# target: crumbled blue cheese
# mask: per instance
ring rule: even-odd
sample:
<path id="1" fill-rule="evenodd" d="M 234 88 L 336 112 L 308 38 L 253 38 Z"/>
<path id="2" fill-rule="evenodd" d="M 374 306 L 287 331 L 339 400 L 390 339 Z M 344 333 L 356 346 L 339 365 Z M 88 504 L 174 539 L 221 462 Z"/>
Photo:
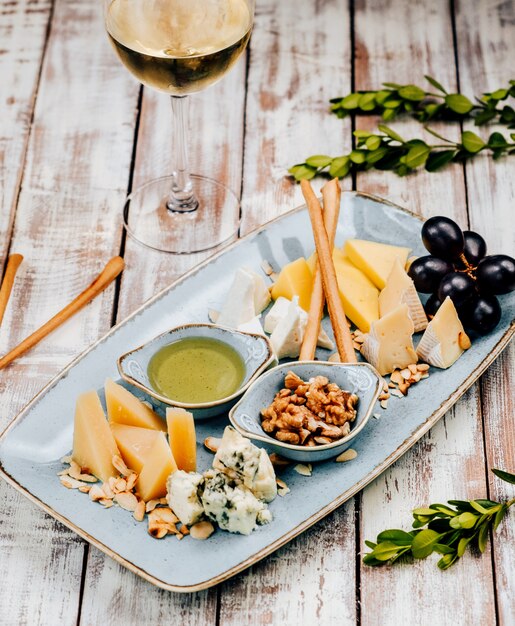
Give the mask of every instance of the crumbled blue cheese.
<path id="1" fill-rule="evenodd" d="M 167 500 L 170 507 L 182 523 L 188 525 L 196 523 L 202 519 L 204 512 L 204 508 L 200 499 L 199 494 L 204 483 L 204 479 L 203 475 L 195 472 L 187 472 L 179 470 L 172 473 L 167 480 Z"/>
<path id="2" fill-rule="evenodd" d="M 258 516 L 260 523 L 267 523 L 271 518 L 270 513 L 266 514 L 266 505 L 260 501 L 237 479 L 231 478 L 227 474 L 215 469 L 205 473 L 205 487 L 201 499 L 207 517 L 218 524 L 221 528 L 230 532 L 248 535 L 253 531 L 258 522 Z"/>

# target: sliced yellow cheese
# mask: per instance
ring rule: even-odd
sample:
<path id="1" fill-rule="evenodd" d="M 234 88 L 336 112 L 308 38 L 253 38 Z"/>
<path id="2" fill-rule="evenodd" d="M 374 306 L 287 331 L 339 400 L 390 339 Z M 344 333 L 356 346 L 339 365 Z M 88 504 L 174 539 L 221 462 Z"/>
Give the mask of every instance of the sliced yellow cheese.
<path id="1" fill-rule="evenodd" d="M 395 309 L 398 305 L 404 303 L 408 305 L 409 314 L 414 324 L 414 332 L 418 332 L 423 330 L 428 326 L 428 321 L 423 307 L 413 282 L 406 272 L 401 264 L 400 260 L 396 258 L 384 288 L 379 295 L 379 313 L 381 318 Z"/>
<path id="2" fill-rule="evenodd" d="M 340 295 L 345 313 L 349 320 L 353 322 L 362 332 L 368 332 L 373 322 L 379 319 L 379 307 L 378 303 L 379 291 L 369 279 L 345 257 L 344 253 L 340 250 L 335 249 L 333 253 L 333 258 L 338 284 Z"/>
<path id="3" fill-rule="evenodd" d="M 344 252 L 354 265 L 364 272 L 377 288 L 382 289 L 385 287 L 386 281 L 391 271 L 395 259 L 399 259 L 403 267 L 405 267 L 410 249 L 405 247 L 401 247 L 364 240 L 350 239 L 345 242 L 344 248 Z"/>
<path id="4" fill-rule="evenodd" d="M 166 415 L 170 447 L 178 468 L 187 472 L 196 472 L 196 436 L 193 415 L 182 408 L 173 407 L 167 408 Z"/>
<path id="5" fill-rule="evenodd" d="M 464 350 L 470 348 L 471 344 L 470 340 L 464 329 L 451 299 L 447 297 L 442 304 L 428 325 L 417 348 L 417 352 L 420 358 L 431 365 L 444 369 L 449 367 L 460 357 Z"/>
<path id="6" fill-rule="evenodd" d="M 111 423 L 111 429 L 122 458 L 128 467 L 138 473 L 140 473 L 159 434 L 156 430 L 125 425 L 126 424 Z"/>
<path id="7" fill-rule="evenodd" d="M 414 330 L 414 326 L 409 314 L 407 304 L 401 304 L 395 309 L 377 321 L 373 323 L 370 332 L 366 335 L 362 345 L 361 352 L 367 361 L 376 368 L 381 375 L 391 373 L 395 369 L 404 369 L 409 365 L 417 362 L 418 358 L 413 346 L 412 337 Z"/>
<path id="8" fill-rule="evenodd" d="M 125 388 L 108 378 L 105 383 L 105 393 L 108 417 L 110 423 L 120 423 L 128 425 L 157 430 L 166 431 L 166 426 L 163 420 L 153 411 Z"/>
<path id="9" fill-rule="evenodd" d="M 84 471 L 88 472 L 105 482 L 112 476 L 116 476 L 117 472 L 112 464 L 113 455 L 119 455 L 119 451 L 112 433 L 110 429 L 96 391 L 90 391 L 80 395 L 77 399 L 74 423 L 73 449 L 72 457 Z"/>
<path id="10" fill-rule="evenodd" d="M 290 300 L 296 295 L 299 297 L 299 304 L 305 311 L 309 311 L 313 282 L 313 277 L 305 257 L 302 257 L 284 266 L 271 290 L 271 295 L 274 300 L 282 296 Z"/>
<path id="11" fill-rule="evenodd" d="M 146 461 L 144 464 L 136 484 L 136 489 L 142 499 L 146 501 L 166 496 L 167 491 L 166 483 L 169 475 L 177 470 L 177 466 L 174 459 L 169 445 L 164 434 L 158 431 L 154 444 L 150 450 Z"/>

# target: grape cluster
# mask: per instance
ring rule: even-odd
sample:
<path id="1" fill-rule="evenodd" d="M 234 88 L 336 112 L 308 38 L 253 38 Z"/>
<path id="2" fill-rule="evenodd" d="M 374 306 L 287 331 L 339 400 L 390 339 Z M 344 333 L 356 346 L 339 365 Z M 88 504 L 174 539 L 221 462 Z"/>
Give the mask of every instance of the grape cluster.
<path id="1" fill-rule="evenodd" d="M 501 317 L 501 307 L 497 296 L 508 293 L 515 290 L 515 258 L 502 254 L 486 256 L 487 248 L 485 240 L 479 234 L 472 231 L 464 231 L 451 219 L 441 216 L 436 216 L 427 220 L 423 225 L 421 234 L 424 245 L 430 254 L 414 260 L 408 272 L 419 292 L 431 294 L 424 308 L 429 317 L 434 315 L 446 297 L 450 297 L 465 328 L 482 335 L 489 333 L 497 326 Z"/>

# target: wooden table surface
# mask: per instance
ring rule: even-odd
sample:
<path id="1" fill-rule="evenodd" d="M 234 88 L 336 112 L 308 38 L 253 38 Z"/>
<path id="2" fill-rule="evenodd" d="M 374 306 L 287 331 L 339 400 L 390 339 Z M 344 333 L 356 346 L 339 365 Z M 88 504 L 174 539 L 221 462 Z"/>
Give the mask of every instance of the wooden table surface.
<path id="1" fill-rule="evenodd" d="M 9 624 L 160 624 L 189 625 L 298 624 L 379 625 L 513 624 L 515 612 L 514 517 L 503 523 L 484 556 L 467 556 L 447 572 L 438 571 L 434 559 L 386 569 L 367 568 L 360 563 L 365 541 L 386 527 L 409 527 L 412 508 L 431 501 L 477 497 L 506 498 L 514 490 L 491 475 L 492 466 L 514 470 L 514 424 L 515 348 L 513 343 L 461 400 L 412 450 L 355 498 L 266 560 L 214 589 L 184 596 L 159 590 L 117 564 L 30 503 L 4 482 L 0 482 L 0 624 Z M 15 251 L 25 256 L 0 333 L 0 353 L 5 353 L 82 290 L 110 257 L 120 252 L 127 264 L 121 280 L 36 348 L 0 374 L 0 428 L 4 429 L 17 412 L 64 366 L 117 322 L 203 257 L 180 258 L 152 252 L 123 235 L 120 211 L 129 186 L 167 173 L 172 140 L 168 98 L 140 88 L 114 56 L 105 37 L 100 0 L 0 0 L 0 259 Z M 515 52 L 515 3 L 510 0 L 296 0 L 258 0 L 255 27 L 248 54 L 222 82 L 191 100 L 191 149 L 193 170 L 220 179 L 242 195 L 242 235 L 301 202 L 300 189 L 284 176 L 288 167 L 314 153 L 343 154 L 352 146 L 352 120 L 340 121 L 328 113 L 327 100 L 355 89 L 378 88 L 382 81 L 422 83 L 427 72 L 451 89 L 471 95 L 506 85 L 513 76 Z M 464 166 L 454 165 L 437 174 L 421 173 L 404 178 L 374 171 L 344 181 L 343 186 L 378 194 L 425 216 L 443 213 L 484 234 L 492 252 L 514 253 L 515 158 L 509 157 L 496 162 L 483 155 Z M 395 122 L 404 135 L 421 132 L 418 122 Z M 376 118 L 358 119 L 360 127 L 375 127 Z M 447 130 L 457 137 L 459 124 Z"/>

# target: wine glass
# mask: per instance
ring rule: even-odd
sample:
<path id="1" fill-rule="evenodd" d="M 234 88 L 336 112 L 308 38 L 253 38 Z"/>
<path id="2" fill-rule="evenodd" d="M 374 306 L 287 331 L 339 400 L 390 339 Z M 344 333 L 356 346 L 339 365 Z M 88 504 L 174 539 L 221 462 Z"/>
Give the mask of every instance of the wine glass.
<path id="1" fill-rule="evenodd" d="M 189 173 L 187 145 L 187 113 L 188 95 L 206 88 L 220 79 L 235 63 L 245 49 L 251 33 L 254 14 L 254 0 L 104 0 L 105 25 L 110 40 L 121 62 L 143 85 L 171 95 L 175 139 L 171 174 L 148 182 L 129 194 L 124 209 L 124 224 L 130 235 L 151 248 L 177 254 L 188 254 L 213 248 L 236 237 L 238 226 L 235 219 L 239 214 L 239 200 L 235 193 L 218 181 Z M 215 215 L 220 216 L 214 228 Z"/>

